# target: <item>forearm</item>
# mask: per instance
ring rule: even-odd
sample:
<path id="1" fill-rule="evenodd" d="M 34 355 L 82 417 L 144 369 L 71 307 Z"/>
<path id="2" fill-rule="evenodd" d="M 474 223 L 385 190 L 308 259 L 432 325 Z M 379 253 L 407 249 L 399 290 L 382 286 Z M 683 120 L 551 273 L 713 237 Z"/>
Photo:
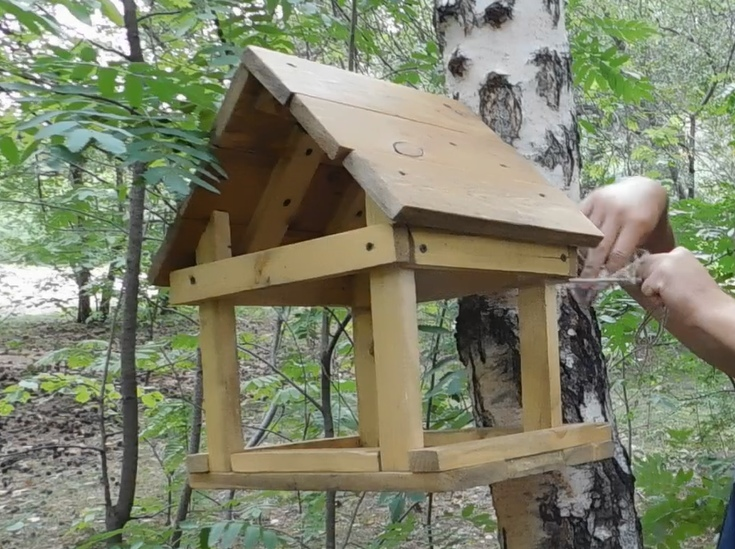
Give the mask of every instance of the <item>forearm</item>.
<path id="1" fill-rule="evenodd" d="M 716 302 L 709 304 L 703 304 L 698 314 L 690 318 L 677 318 L 670 315 L 665 319 L 665 328 L 688 349 L 702 360 L 730 376 L 735 378 L 735 300 L 723 292 Z M 663 316 L 663 311 L 657 310 L 654 305 L 637 290 L 628 290 L 632 297 L 648 310 L 654 311 L 653 316 L 660 321 Z"/>

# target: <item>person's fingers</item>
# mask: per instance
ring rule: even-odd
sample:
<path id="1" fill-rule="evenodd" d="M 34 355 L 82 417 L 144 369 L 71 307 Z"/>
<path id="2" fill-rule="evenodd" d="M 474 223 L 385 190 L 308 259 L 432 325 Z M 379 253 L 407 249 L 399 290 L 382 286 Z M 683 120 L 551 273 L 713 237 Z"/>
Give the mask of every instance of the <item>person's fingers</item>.
<path id="1" fill-rule="evenodd" d="M 610 251 L 618 237 L 619 227 L 613 218 L 607 218 L 602 225 L 601 231 L 604 236 L 597 247 L 588 251 L 581 277 L 592 278 L 597 276 L 606 262 Z"/>
<path id="2" fill-rule="evenodd" d="M 589 210 L 589 211 L 585 213 L 586 217 L 599 229 L 601 228 L 606 217 L 606 213 L 605 208 L 597 207 L 593 204 Z"/>
<path id="3" fill-rule="evenodd" d="M 580 202 L 579 206 L 581 211 L 585 216 L 589 218 L 592 213 L 594 209 L 595 199 L 594 195 L 590 195 Z"/>
<path id="4" fill-rule="evenodd" d="M 622 229 L 610 251 L 606 262 L 606 266 L 609 272 L 613 273 L 625 267 L 629 264 L 638 245 L 639 237 L 637 229 L 631 226 L 622 227 Z"/>
<path id="5" fill-rule="evenodd" d="M 660 277 L 654 276 L 649 277 L 643 280 L 641 287 L 641 291 L 644 296 L 651 298 L 659 297 L 662 288 L 661 281 Z"/>
<path id="6" fill-rule="evenodd" d="M 657 264 L 660 263 L 663 254 L 648 254 L 639 259 L 636 270 L 636 276 L 644 281 L 650 278 Z"/>

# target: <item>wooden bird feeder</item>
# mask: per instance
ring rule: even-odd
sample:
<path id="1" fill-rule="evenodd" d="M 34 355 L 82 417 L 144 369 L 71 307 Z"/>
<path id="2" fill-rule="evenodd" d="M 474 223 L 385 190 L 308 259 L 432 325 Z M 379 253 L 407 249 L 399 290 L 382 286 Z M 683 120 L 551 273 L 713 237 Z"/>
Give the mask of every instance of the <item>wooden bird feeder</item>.
<path id="1" fill-rule="evenodd" d="M 189 456 L 187 463 L 191 486 L 198 489 L 342 490 L 357 491 L 453 491 L 612 457 L 611 426 L 605 423 L 562 424 L 556 284 L 576 275 L 577 247 L 595 246 L 603 236 L 566 195 L 547 184 L 533 164 L 500 139 L 476 115 L 457 101 L 253 46 L 246 51 L 216 120 L 211 143 L 228 177 L 216 183 L 220 194 L 198 187 L 189 194 L 155 258 L 150 276 L 155 285 L 170 288 L 170 304 L 199 306 L 208 453 Z M 240 386 L 236 348 L 235 306 L 350 306 L 354 316 L 354 359 L 358 396 L 359 435 L 245 449 L 241 425 Z M 417 303 L 517 288 L 522 382 L 522 423 L 515 429 L 493 428 L 429 431 L 422 428 Z"/>

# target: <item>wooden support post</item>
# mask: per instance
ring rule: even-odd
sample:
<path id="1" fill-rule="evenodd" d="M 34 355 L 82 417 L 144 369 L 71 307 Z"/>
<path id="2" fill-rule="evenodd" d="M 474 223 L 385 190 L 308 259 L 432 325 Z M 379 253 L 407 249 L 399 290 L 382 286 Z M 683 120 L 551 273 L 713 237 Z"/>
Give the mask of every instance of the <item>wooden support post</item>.
<path id="1" fill-rule="evenodd" d="M 562 426 L 562 420 L 559 346 L 556 285 L 546 284 L 520 288 L 518 296 L 518 311 L 520 342 L 523 427 L 525 431 L 531 431 Z"/>
<path id="2" fill-rule="evenodd" d="M 381 463 L 381 471 L 410 471 L 409 451 L 424 447 L 420 384 L 420 364 L 415 273 L 411 270 L 401 268 L 395 265 L 374 268 L 370 273 L 370 299 L 372 311 L 373 340 Z M 366 196 L 365 211 L 367 225 L 392 225 L 390 221 L 370 198 Z"/>
<path id="3" fill-rule="evenodd" d="M 420 365 L 416 295 L 414 271 L 386 265 L 371 272 L 370 282 L 373 328 L 379 428 L 381 456 L 381 469 L 388 471 L 410 471 L 409 452 L 423 447 L 423 430 L 421 416 L 422 406 L 420 388 Z"/>
<path id="4" fill-rule="evenodd" d="M 373 346 L 373 329 L 372 314 L 370 304 L 370 283 L 368 275 L 357 275 L 355 282 L 355 305 L 352 310 L 353 324 L 354 360 L 357 390 L 359 434 L 362 445 L 368 447 L 379 447 L 379 431 L 377 389 L 374 351 Z"/>
<path id="5" fill-rule="evenodd" d="M 244 449 L 241 420 L 239 367 L 237 356 L 237 342 L 235 312 L 234 306 L 225 300 L 210 300 L 199 305 L 200 326 L 200 346 L 202 359 L 203 377 L 204 406 L 207 438 L 209 470 L 213 472 L 231 472 L 231 455 Z M 207 263 L 231 257 L 230 227 L 228 213 L 214 210 L 207 227 L 199 242 L 196 253 L 198 263 Z"/>

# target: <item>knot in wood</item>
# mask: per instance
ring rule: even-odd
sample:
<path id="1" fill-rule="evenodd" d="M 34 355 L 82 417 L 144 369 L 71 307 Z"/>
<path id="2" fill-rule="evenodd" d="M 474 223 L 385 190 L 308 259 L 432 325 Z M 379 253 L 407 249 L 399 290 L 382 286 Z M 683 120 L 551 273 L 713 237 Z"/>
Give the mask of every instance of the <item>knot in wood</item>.
<path id="1" fill-rule="evenodd" d="M 393 146 L 394 150 L 399 154 L 406 156 L 413 157 L 419 157 L 423 156 L 423 149 L 421 148 L 406 142 L 399 141 L 394 143 Z"/>

